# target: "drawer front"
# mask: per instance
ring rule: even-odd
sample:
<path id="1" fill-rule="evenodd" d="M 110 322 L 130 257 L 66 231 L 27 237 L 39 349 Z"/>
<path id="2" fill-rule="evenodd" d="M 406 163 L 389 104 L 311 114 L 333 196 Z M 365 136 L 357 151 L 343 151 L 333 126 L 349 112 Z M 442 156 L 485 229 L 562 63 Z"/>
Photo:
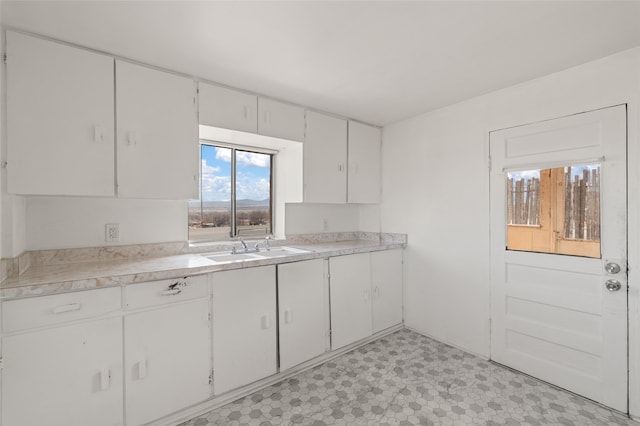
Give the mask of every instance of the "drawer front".
<path id="1" fill-rule="evenodd" d="M 128 310 L 164 305 L 180 301 L 202 298 L 208 296 L 207 275 L 202 275 L 184 278 L 170 279 L 145 283 L 133 284 L 125 287 L 125 305 Z"/>
<path id="2" fill-rule="evenodd" d="M 24 299 L 3 302 L 2 309 L 2 328 L 4 333 L 8 333 L 33 328 L 92 318 L 121 310 L 122 304 L 120 287 L 99 289 Z"/>

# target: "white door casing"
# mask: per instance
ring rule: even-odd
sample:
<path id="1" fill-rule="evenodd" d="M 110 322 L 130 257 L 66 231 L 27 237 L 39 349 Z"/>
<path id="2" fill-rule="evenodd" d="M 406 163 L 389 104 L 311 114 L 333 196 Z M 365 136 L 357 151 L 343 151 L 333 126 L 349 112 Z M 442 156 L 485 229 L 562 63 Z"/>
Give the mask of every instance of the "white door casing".
<path id="1" fill-rule="evenodd" d="M 490 149 L 492 164 L 490 176 L 491 244 L 491 358 L 495 361 L 559 386 L 618 410 L 627 412 L 627 275 L 626 136 L 626 106 L 623 105 L 490 133 Z M 598 162 L 601 167 L 601 259 L 582 257 L 506 250 L 506 175 L 508 171 L 539 169 Z M 609 279 L 616 279 L 623 285 L 619 291 L 608 291 L 604 283 Z M 610 262 L 620 264 L 621 272 L 613 274 L 606 271 L 604 266 Z"/>

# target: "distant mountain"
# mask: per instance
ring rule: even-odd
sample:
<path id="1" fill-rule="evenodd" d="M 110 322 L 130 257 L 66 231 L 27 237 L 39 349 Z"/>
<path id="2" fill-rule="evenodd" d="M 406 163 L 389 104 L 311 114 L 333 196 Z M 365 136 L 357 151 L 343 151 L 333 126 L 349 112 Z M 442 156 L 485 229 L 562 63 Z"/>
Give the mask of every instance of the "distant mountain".
<path id="1" fill-rule="evenodd" d="M 237 200 L 236 204 L 238 208 L 265 208 L 269 207 L 269 199 L 259 200 L 255 200 L 245 199 L 243 200 Z M 207 209 L 212 209 L 217 210 L 224 209 L 228 209 L 230 205 L 230 201 L 203 201 L 202 204 L 202 208 Z M 189 202 L 189 208 L 200 208 L 201 204 L 199 200 L 193 200 Z"/>

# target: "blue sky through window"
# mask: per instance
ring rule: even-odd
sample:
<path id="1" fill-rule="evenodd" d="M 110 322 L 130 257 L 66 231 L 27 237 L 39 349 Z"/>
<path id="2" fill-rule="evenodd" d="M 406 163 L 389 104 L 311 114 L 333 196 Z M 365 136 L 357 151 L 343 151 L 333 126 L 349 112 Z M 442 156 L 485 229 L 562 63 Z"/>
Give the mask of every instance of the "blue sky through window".
<path id="1" fill-rule="evenodd" d="M 270 198 L 270 155 L 236 150 L 236 200 L 264 200 Z M 229 201 L 231 197 L 231 161 L 232 149 L 226 148 L 202 145 L 202 195 L 203 201 Z"/>

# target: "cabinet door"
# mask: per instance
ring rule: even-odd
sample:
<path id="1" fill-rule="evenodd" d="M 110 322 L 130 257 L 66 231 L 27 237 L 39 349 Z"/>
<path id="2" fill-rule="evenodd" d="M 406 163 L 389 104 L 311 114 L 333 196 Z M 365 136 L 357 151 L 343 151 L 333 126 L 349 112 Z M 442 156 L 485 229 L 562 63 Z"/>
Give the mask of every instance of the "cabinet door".
<path id="1" fill-rule="evenodd" d="M 9 193 L 26 194 L 94 196 L 110 196 L 114 194 L 114 163 L 113 58 L 60 44 L 8 31 L 7 36 L 7 151 L 8 189 Z"/>
<path id="2" fill-rule="evenodd" d="M 265 266 L 214 273 L 212 278 L 213 294 L 213 349 L 214 371 L 214 394 L 218 395 L 232 389 L 254 382 L 277 372 L 276 299 L 275 266 Z"/>
<path id="3" fill-rule="evenodd" d="M 179 199 L 198 198 L 198 151 L 197 120 L 195 100 L 195 83 L 190 79 L 121 61 L 116 61 L 117 137 L 118 196 L 133 198 Z"/>
<path id="4" fill-rule="evenodd" d="M 328 331 L 328 300 L 326 300 L 325 261 L 321 259 L 278 265 L 279 337 L 280 370 L 282 371 L 320 355 L 326 351 L 325 342 Z"/>
<path id="5" fill-rule="evenodd" d="M 101 425 L 110 426 L 123 424 L 122 360 L 122 318 L 112 318 L 5 337 L 2 342 L 3 354 L 2 387 L 2 425 L 38 426 Z"/>
<path id="6" fill-rule="evenodd" d="M 304 201 L 319 203 L 346 203 L 346 166 L 347 144 L 347 121 L 315 112 L 309 111 L 306 118 L 307 122 L 306 136 L 303 148 L 304 176 Z"/>
<path id="7" fill-rule="evenodd" d="M 337 349 L 372 335 L 371 286 L 371 258 L 369 253 L 357 254 L 330 258 L 330 278 L 331 334 L 332 349 Z"/>
<path id="8" fill-rule="evenodd" d="M 305 135 L 305 110 L 301 107 L 272 100 L 270 99 L 258 98 L 258 110 L 259 114 L 258 125 L 258 133 L 262 135 L 303 142 Z"/>
<path id="9" fill-rule="evenodd" d="M 391 250 L 387 251 L 371 252 L 372 301 L 373 317 L 373 332 L 375 333 L 390 327 L 401 323 L 403 319 L 403 256 L 401 250 Z"/>
<path id="10" fill-rule="evenodd" d="M 348 131 L 348 203 L 380 203 L 380 183 L 381 163 L 380 159 L 381 153 L 381 135 L 379 129 L 372 126 L 350 121 Z"/>
<path id="11" fill-rule="evenodd" d="M 257 133 L 257 96 L 231 89 L 205 83 L 199 83 L 199 124 L 253 133 Z"/>
<path id="12" fill-rule="evenodd" d="M 128 315 L 125 319 L 125 358 L 126 416 L 128 425 L 138 425 L 146 423 L 209 398 L 210 394 L 209 378 L 211 366 L 211 340 L 208 316 L 209 310 L 208 298 L 195 301 L 167 306 L 157 309 Z"/>

